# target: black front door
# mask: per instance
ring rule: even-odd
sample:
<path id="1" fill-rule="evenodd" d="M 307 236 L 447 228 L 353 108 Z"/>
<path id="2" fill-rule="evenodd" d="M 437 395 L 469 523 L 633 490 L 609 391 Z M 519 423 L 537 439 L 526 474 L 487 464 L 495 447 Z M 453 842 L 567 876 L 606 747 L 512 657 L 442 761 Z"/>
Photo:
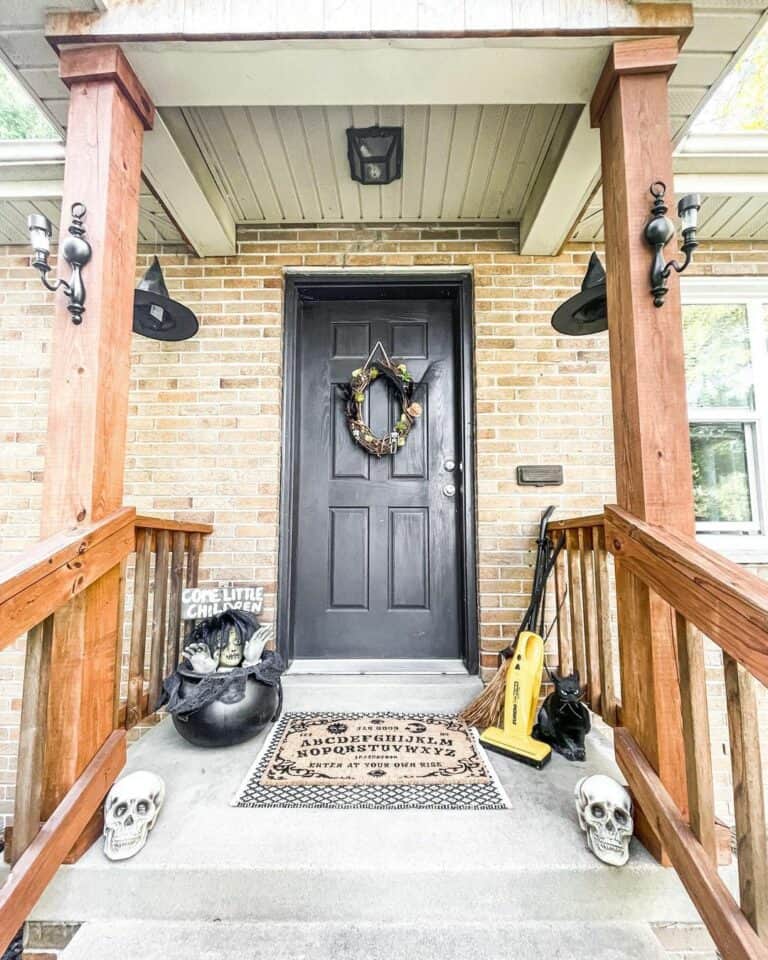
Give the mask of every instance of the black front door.
<path id="1" fill-rule="evenodd" d="M 459 420 L 457 303 L 454 297 L 405 299 L 401 290 L 399 296 L 371 299 L 301 299 L 297 306 L 295 349 L 291 606 L 294 657 L 301 658 L 454 658 L 462 656 L 463 627 L 461 438 Z M 397 455 L 377 459 L 355 444 L 347 428 L 337 384 L 348 381 L 353 370 L 361 366 L 377 341 L 419 381 L 429 368 L 428 382 L 420 398 L 425 410 Z M 377 436 L 389 432 L 400 411 L 381 378 L 367 391 L 366 420 Z"/>

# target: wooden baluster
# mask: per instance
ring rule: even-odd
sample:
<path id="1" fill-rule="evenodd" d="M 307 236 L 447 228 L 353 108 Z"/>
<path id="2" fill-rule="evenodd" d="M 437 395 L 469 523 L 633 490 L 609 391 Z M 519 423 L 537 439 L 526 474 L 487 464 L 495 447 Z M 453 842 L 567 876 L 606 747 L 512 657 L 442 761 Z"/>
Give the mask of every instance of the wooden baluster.
<path id="1" fill-rule="evenodd" d="M 166 672 L 170 673 L 178 664 L 181 621 L 181 606 L 183 582 L 185 546 L 186 536 L 184 532 L 176 532 L 172 533 L 171 573 L 168 626 L 168 634 L 166 642 Z"/>
<path id="2" fill-rule="evenodd" d="M 192 533 L 189 537 L 186 583 L 186 587 L 194 587 L 198 585 L 199 569 L 199 559 L 202 546 L 202 538 L 200 533 Z M 194 621 L 187 621 L 185 629 L 185 638 L 188 639 L 194 627 Z"/>
<path id="3" fill-rule="evenodd" d="M 603 526 L 598 526 L 593 529 L 593 556 L 594 590 L 597 620 L 597 640 L 601 689 L 600 708 L 601 717 L 609 724 L 615 727 L 617 719 L 616 699 L 614 677 L 614 661 L 610 617 L 610 598 L 605 531 Z"/>
<path id="4" fill-rule="evenodd" d="M 758 738 L 759 720 L 753 679 L 745 668 L 724 652 L 723 657 L 729 734 L 730 738 L 740 895 L 741 908 L 754 929 L 763 940 L 768 940 L 768 856 L 766 850 L 766 825 L 764 803 L 760 744 Z"/>
<path id="5" fill-rule="evenodd" d="M 587 676 L 584 639 L 584 624 L 580 559 L 578 551 L 578 533 L 576 529 L 567 529 L 566 538 L 571 636 L 571 640 L 573 651 L 573 662 L 582 683 L 587 681 Z"/>
<path id="6" fill-rule="evenodd" d="M 676 628 L 687 783 L 690 826 L 713 863 L 717 864 L 714 799 L 708 707 L 702 635 L 680 613 L 676 613 Z"/>
<path id="7" fill-rule="evenodd" d="M 123 666 L 125 604 L 127 581 L 127 557 L 120 562 L 120 578 L 118 604 L 117 637 L 115 648 L 115 682 L 114 701 L 113 728 L 118 729 L 121 725 L 121 697 Z"/>
<path id="8" fill-rule="evenodd" d="M 42 801 L 43 770 L 52 642 L 54 621 L 52 615 L 28 632 L 27 639 L 23 685 L 15 796 L 11 862 L 15 864 L 36 836 L 40 828 Z"/>
<path id="9" fill-rule="evenodd" d="M 585 635 L 585 654 L 587 675 L 586 676 L 588 703 L 593 712 L 599 713 L 601 698 L 601 683 L 599 667 L 599 656 L 594 588 L 593 544 L 591 528 L 580 527 L 578 531 L 580 574 L 582 589 L 582 605 Z"/>
<path id="10" fill-rule="evenodd" d="M 158 709 L 162 688 L 163 672 L 167 625 L 169 560 L 169 532 L 165 530 L 156 530 L 155 570 L 150 653 L 150 672 L 147 714 L 153 713 Z"/>
<path id="11" fill-rule="evenodd" d="M 568 618 L 568 608 L 565 602 L 566 594 L 567 573 L 565 568 L 566 560 L 566 551 L 564 547 L 557 557 L 554 568 L 555 590 L 555 596 L 557 624 L 556 628 L 558 648 L 558 671 L 561 676 L 570 674 L 573 669 L 573 664 L 570 629 Z"/>
<path id="12" fill-rule="evenodd" d="M 125 727 L 130 730 L 143 716 L 144 676 L 150 565 L 151 547 L 151 531 L 144 529 L 136 529 L 136 556 L 134 578 L 133 612 L 129 659 L 129 672 Z"/>

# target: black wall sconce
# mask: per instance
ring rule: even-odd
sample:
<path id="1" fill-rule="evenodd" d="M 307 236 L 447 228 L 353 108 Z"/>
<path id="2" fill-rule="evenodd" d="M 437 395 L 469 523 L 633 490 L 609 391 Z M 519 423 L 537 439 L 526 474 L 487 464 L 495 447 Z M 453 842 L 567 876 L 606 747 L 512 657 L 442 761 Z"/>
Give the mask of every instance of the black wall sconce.
<path id="1" fill-rule="evenodd" d="M 374 185 L 388 184 L 402 176 L 403 141 L 403 128 L 374 126 L 366 128 L 350 128 L 346 130 L 348 145 L 348 157 L 352 179 L 363 184 Z"/>
<path id="2" fill-rule="evenodd" d="M 696 233 L 701 202 L 698 194 L 689 194 L 682 197 L 678 204 L 678 213 L 681 223 L 683 241 L 681 245 L 685 258 L 682 264 L 675 260 L 664 263 L 663 250 L 675 234 L 675 225 L 666 215 L 668 208 L 664 202 L 666 187 L 663 181 L 655 181 L 650 188 L 650 192 L 654 199 L 650 218 L 646 225 L 644 234 L 646 242 L 654 251 L 651 269 L 651 290 L 656 308 L 663 305 L 668 289 L 666 282 L 673 268 L 678 273 L 682 273 L 691 262 L 693 252 L 698 245 Z"/>
<path id="3" fill-rule="evenodd" d="M 53 282 L 48 281 L 47 274 L 52 270 L 48 262 L 52 232 L 52 224 L 48 218 L 40 214 L 33 214 L 28 217 L 28 231 L 34 253 L 30 264 L 40 272 L 42 284 L 49 290 L 55 292 L 62 287 L 69 301 L 68 307 L 73 323 L 80 325 L 85 308 L 86 293 L 82 277 L 82 269 L 91 258 L 92 248 L 85 238 L 83 220 L 86 214 L 86 206 L 81 203 L 74 203 L 71 208 L 72 222 L 68 229 L 69 235 L 61 242 L 60 253 L 71 268 L 71 276 L 69 281 L 60 278 Z"/>

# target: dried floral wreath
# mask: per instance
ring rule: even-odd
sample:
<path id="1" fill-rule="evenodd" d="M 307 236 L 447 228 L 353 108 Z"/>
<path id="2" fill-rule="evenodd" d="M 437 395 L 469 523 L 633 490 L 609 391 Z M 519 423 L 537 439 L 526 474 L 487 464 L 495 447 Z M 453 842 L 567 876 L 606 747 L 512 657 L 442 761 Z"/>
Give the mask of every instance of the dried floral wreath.
<path id="1" fill-rule="evenodd" d="M 422 413 L 422 405 L 414 400 L 416 392 L 423 382 L 416 384 L 404 363 L 397 364 L 389 358 L 380 340 L 374 347 L 363 366 L 353 371 L 349 383 L 338 386 L 344 400 L 346 421 L 353 439 L 368 452 L 378 457 L 395 454 L 399 448 L 403 447 L 416 420 Z M 372 382 L 380 377 L 384 378 L 397 396 L 401 410 L 400 416 L 390 431 L 382 437 L 375 435 L 363 418 L 363 407 L 366 391 Z M 378 350 L 383 359 L 374 366 L 370 363 Z"/>

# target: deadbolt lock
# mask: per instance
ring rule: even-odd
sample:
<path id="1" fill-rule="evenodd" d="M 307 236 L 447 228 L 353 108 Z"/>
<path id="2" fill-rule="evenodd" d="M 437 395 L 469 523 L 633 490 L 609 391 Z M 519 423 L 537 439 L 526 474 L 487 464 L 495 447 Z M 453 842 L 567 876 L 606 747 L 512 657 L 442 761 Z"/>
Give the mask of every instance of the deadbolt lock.
<path id="1" fill-rule="evenodd" d="M 455 470 L 456 466 L 455 461 L 451 459 L 447 459 L 444 463 L 444 469 L 449 472 Z"/>

